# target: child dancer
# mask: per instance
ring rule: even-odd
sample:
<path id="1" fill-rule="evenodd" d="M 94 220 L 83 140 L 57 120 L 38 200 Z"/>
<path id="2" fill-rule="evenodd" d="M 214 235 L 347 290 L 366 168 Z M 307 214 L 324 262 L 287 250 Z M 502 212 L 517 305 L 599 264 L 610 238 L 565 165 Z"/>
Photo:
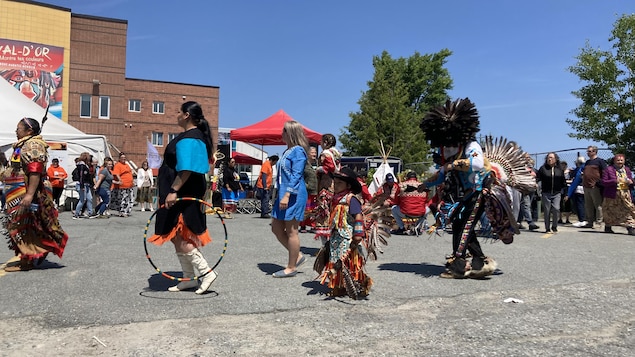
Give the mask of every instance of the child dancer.
<path id="1" fill-rule="evenodd" d="M 341 296 L 348 295 L 354 299 L 362 298 L 368 295 L 372 282 L 371 278 L 367 276 L 364 270 L 365 259 L 362 253 L 360 243 L 364 236 L 364 224 L 361 203 L 355 195 L 361 193 L 361 185 L 357 180 L 355 172 L 349 168 L 344 168 L 333 174 L 334 195 L 332 200 L 329 221 L 330 233 L 329 242 L 319 251 L 314 269 L 321 274 L 320 279 L 322 284 L 326 285 L 331 289 L 329 296 Z"/>
<path id="2" fill-rule="evenodd" d="M 318 189 L 317 206 L 315 210 L 315 217 L 316 221 L 315 226 L 315 239 L 321 239 L 324 245 L 330 234 L 330 229 L 328 225 L 329 215 L 329 207 L 333 193 L 333 183 L 331 175 L 340 169 L 340 163 L 341 155 L 335 147 L 336 143 L 335 135 L 329 134 L 323 134 L 321 142 L 322 151 L 319 161 L 320 165 L 316 170 L 318 181 Z"/>

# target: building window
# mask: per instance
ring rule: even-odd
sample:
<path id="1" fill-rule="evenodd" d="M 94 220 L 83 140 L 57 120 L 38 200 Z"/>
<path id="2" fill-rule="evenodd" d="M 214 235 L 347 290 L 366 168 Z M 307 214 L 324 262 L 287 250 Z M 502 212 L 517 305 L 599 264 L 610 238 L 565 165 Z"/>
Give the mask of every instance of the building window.
<path id="1" fill-rule="evenodd" d="M 168 136 L 168 143 L 170 142 L 178 136 L 178 133 L 169 133 Z"/>
<path id="2" fill-rule="evenodd" d="M 80 117 L 85 118 L 90 118 L 91 116 L 91 102 L 92 96 L 88 94 L 83 94 L 81 95 L 80 96 Z"/>
<path id="3" fill-rule="evenodd" d="M 135 99 L 130 99 L 129 102 L 129 111 L 132 112 L 140 112 L 140 110 L 141 100 Z"/>
<path id="4" fill-rule="evenodd" d="M 164 102 L 154 101 L 153 104 L 153 113 L 160 114 L 164 114 Z"/>
<path id="5" fill-rule="evenodd" d="M 152 132 L 152 144 L 156 146 L 163 146 L 163 133 L 161 132 Z"/>
<path id="6" fill-rule="evenodd" d="M 99 99 L 99 118 L 105 119 L 109 119 L 110 113 L 110 97 L 106 96 L 100 96 Z"/>

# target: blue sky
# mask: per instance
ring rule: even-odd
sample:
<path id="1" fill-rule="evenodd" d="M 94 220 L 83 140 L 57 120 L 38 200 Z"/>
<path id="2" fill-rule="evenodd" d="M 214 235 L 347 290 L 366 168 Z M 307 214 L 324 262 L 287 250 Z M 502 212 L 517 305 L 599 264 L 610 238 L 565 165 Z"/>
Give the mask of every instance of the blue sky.
<path id="1" fill-rule="evenodd" d="M 353 0 L 349 1 L 255 0 L 236 1 L 100 0 L 53 0 L 45 2 L 69 8 L 75 13 L 128 20 L 127 77 L 220 86 L 220 127 L 241 127 L 262 120 L 281 109 L 306 126 L 320 132 L 338 134 L 350 122 L 349 113 L 359 110 L 358 101 L 373 76 L 372 58 L 387 50 L 393 58 L 436 52 L 446 47 L 454 52 L 446 65 L 454 81 L 453 98 L 468 97 L 476 104 L 481 116 L 482 134 L 504 135 L 532 153 L 583 147 L 597 143 L 569 138 L 567 134 L 572 131 L 565 120 L 579 103 L 570 93 L 583 85 L 567 70 L 587 40 L 594 47 L 609 49 L 608 37 L 618 16 L 635 12 L 635 2 L 619 0 L 536 0 L 532 1 L 474 0 L 427 1 L 417 0 Z M 264 149 L 275 153 L 279 148 Z"/>

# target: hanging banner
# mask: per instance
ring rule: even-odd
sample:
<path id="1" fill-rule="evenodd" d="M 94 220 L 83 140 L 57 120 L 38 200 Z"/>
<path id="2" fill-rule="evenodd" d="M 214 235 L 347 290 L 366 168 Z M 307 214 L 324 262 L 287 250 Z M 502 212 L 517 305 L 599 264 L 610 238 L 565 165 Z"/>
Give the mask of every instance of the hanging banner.
<path id="1" fill-rule="evenodd" d="M 64 52 L 65 48 L 36 43 L 4 39 L 0 38 L 0 75 L 24 95 L 31 100 L 44 108 L 50 105 L 50 113 L 59 118 L 62 118 L 62 100 L 63 96 L 62 83 Z"/>

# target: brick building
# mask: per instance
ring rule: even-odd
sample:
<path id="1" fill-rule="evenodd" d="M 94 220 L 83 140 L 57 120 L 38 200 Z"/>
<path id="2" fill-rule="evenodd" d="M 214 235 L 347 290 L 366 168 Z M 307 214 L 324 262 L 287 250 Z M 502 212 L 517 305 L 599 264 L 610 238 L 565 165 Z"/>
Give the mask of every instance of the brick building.
<path id="1" fill-rule="evenodd" d="M 171 138 L 181 131 L 176 124 L 176 114 L 183 100 L 192 100 L 200 103 L 212 130 L 212 142 L 216 143 L 218 138 L 219 88 L 215 86 L 197 85 L 126 77 L 127 21 L 72 13 L 71 9 L 25 0 L 0 0 L 0 12 L 2 16 L 0 23 L 0 48 L 4 45 L 51 49 L 60 53 L 62 66 L 40 71 L 30 71 L 29 67 L 22 68 L 23 72 L 38 77 L 30 80 L 36 92 L 48 93 L 47 97 L 38 96 L 40 105 L 51 104 L 51 112 L 78 129 L 89 134 L 98 134 L 106 136 L 110 144 L 111 155 L 115 156 L 124 151 L 129 159 L 139 165 L 145 159 L 147 150 L 146 138 L 152 142 L 160 153 Z M 45 75 L 51 79 L 52 85 L 38 89 L 38 84 Z M 22 63 L 7 63 L 4 68 L 13 67 L 18 68 Z M 34 66 L 43 66 L 35 62 Z"/>

